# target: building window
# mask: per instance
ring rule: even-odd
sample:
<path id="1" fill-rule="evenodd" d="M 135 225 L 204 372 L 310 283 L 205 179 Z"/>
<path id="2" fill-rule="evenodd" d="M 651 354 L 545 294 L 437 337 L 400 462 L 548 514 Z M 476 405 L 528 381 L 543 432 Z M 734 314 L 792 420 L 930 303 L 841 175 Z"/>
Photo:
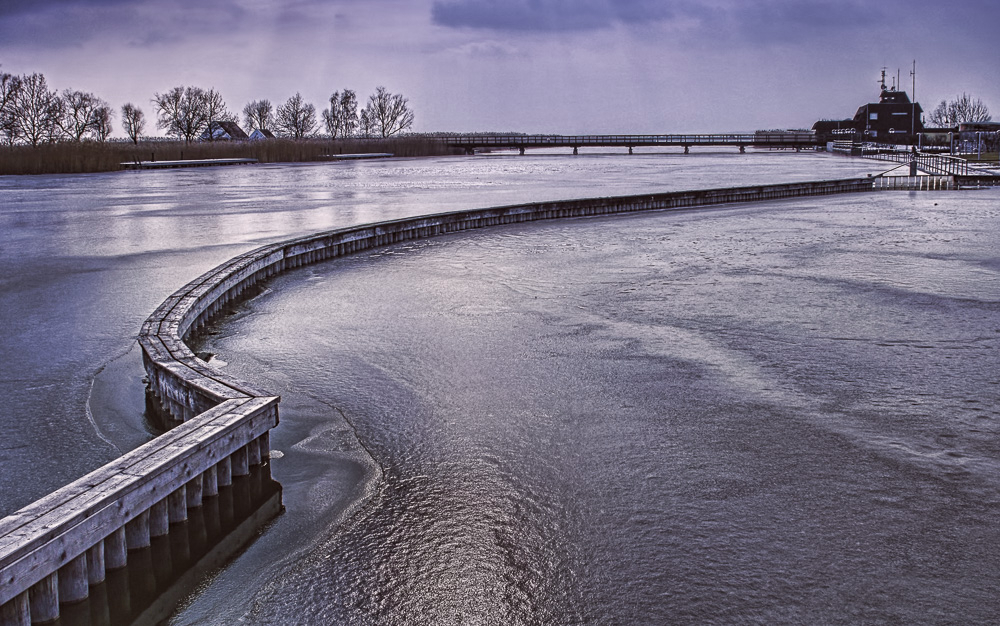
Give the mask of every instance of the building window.
<path id="1" fill-rule="evenodd" d="M 878 114 L 879 113 L 875 112 L 869 115 L 870 120 L 877 120 L 878 118 Z"/>

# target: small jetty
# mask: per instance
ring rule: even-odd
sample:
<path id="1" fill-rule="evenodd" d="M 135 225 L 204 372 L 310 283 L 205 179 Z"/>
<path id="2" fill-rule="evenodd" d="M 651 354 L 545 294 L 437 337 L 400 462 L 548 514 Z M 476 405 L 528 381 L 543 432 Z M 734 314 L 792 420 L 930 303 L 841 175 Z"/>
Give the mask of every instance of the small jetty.
<path id="1" fill-rule="evenodd" d="M 354 154 L 319 155 L 318 159 L 323 160 L 335 161 L 348 160 L 356 160 L 375 159 L 390 158 L 395 155 L 392 153 L 357 153 Z"/>
<path id="2" fill-rule="evenodd" d="M 191 167 L 199 167 L 233 165 L 239 165 L 254 164 L 258 163 L 258 159 L 252 158 L 215 158 L 210 159 L 171 160 L 159 161 L 139 161 L 125 162 L 121 163 L 122 167 L 126 169 L 158 169 Z"/>

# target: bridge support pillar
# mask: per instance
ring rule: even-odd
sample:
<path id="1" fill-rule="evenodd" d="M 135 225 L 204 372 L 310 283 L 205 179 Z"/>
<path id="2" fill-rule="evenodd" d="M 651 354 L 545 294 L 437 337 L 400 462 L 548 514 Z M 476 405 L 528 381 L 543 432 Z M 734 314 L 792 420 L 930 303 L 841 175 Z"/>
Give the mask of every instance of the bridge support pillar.
<path id="1" fill-rule="evenodd" d="M 523 156 L 525 153 L 525 149 L 524 147 L 520 147 L 519 150 L 519 154 Z"/>
<path id="2" fill-rule="evenodd" d="M 918 175 L 918 164 L 917 160 L 911 160 L 909 163 L 909 176 L 914 177 Z"/>
<path id="3" fill-rule="evenodd" d="M 684 154 L 689 154 L 689 150 L 690 146 L 685 145 L 684 148 Z"/>
<path id="4" fill-rule="evenodd" d="M 739 149 L 740 154 L 745 154 L 745 146 L 740 144 Z"/>
<path id="5" fill-rule="evenodd" d="M 573 153 L 574 155 L 578 155 L 578 147 L 574 146 L 573 149 Z"/>
<path id="6" fill-rule="evenodd" d="M 632 155 L 633 153 L 633 148 L 634 147 L 630 146 L 628 148 L 628 154 Z"/>

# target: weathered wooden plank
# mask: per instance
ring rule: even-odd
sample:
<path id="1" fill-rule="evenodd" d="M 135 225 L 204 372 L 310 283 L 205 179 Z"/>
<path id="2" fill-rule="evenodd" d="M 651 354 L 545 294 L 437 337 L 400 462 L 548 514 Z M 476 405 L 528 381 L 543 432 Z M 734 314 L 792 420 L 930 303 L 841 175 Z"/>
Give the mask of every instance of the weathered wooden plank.
<path id="1" fill-rule="evenodd" d="M 231 449 L 254 437 L 256 432 L 273 426 L 278 418 L 271 405 L 274 400 L 258 399 L 254 401 L 231 401 L 225 409 L 212 411 L 199 419 L 199 424 L 184 425 L 147 444 L 146 454 L 140 449 L 131 453 L 111 471 L 106 468 L 97 471 L 105 480 L 82 481 L 95 487 L 74 495 L 41 515 L 33 517 L 15 530 L 0 537 L 0 600 L 5 601 L 14 595 L 14 590 L 41 580 L 47 567 L 60 566 L 91 548 L 111 531 L 142 515 L 169 490 L 175 489 L 217 462 L 227 446 Z"/>
<path id="2" fill-rule="evenodd" d="M 234 400 L 203 414 L 197 422 L 190 422 L 168 432 L 71 484 L 0 521 L 0 567 L 4 564 L 13 537 L 30 532 L 24 526 L 48 527 L 53 520 L 46 517 L 56 511 L 64 517 L 68 511 L 85 511 L 96 502 L 100 502 L 102 493 L 112 492 L 136 477 L 142 478 L 153 467 L 161 465 L 169 458 L 184 460 L 184 455 L 178 455 L 179 450 L 188 455 L 198 455 L 211 440 L 221 438 L 226 429 L 233 430 L 243 427 L 248 431 L 241 439 L 257 435 L 277 419 L 265 411 L 253 418 L 249 424 L 243 425 L 239 423 L 262 409 L 267 409 L 274 399 L 261 398 L 252 400 Z M 212 465 L 217 461 L 208 461 L 206 467 Z"/>

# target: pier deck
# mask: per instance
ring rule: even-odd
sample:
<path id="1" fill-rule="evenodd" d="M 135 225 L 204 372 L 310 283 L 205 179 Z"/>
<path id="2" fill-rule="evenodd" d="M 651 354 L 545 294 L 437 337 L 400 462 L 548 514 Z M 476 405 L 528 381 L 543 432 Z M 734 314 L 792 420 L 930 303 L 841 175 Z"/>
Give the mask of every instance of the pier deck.
<path id="1" fill-rule="evenodd" d="M 190 167 L 223 166 L 226 165 L 241 165 L 258 163 L 258 159 L 252 158 L 217 158 L 215 159 L 196 159 L 182 160 L 148 161 L 122 162 L 122 167 L 126 169 L 160 169 Z"/>

